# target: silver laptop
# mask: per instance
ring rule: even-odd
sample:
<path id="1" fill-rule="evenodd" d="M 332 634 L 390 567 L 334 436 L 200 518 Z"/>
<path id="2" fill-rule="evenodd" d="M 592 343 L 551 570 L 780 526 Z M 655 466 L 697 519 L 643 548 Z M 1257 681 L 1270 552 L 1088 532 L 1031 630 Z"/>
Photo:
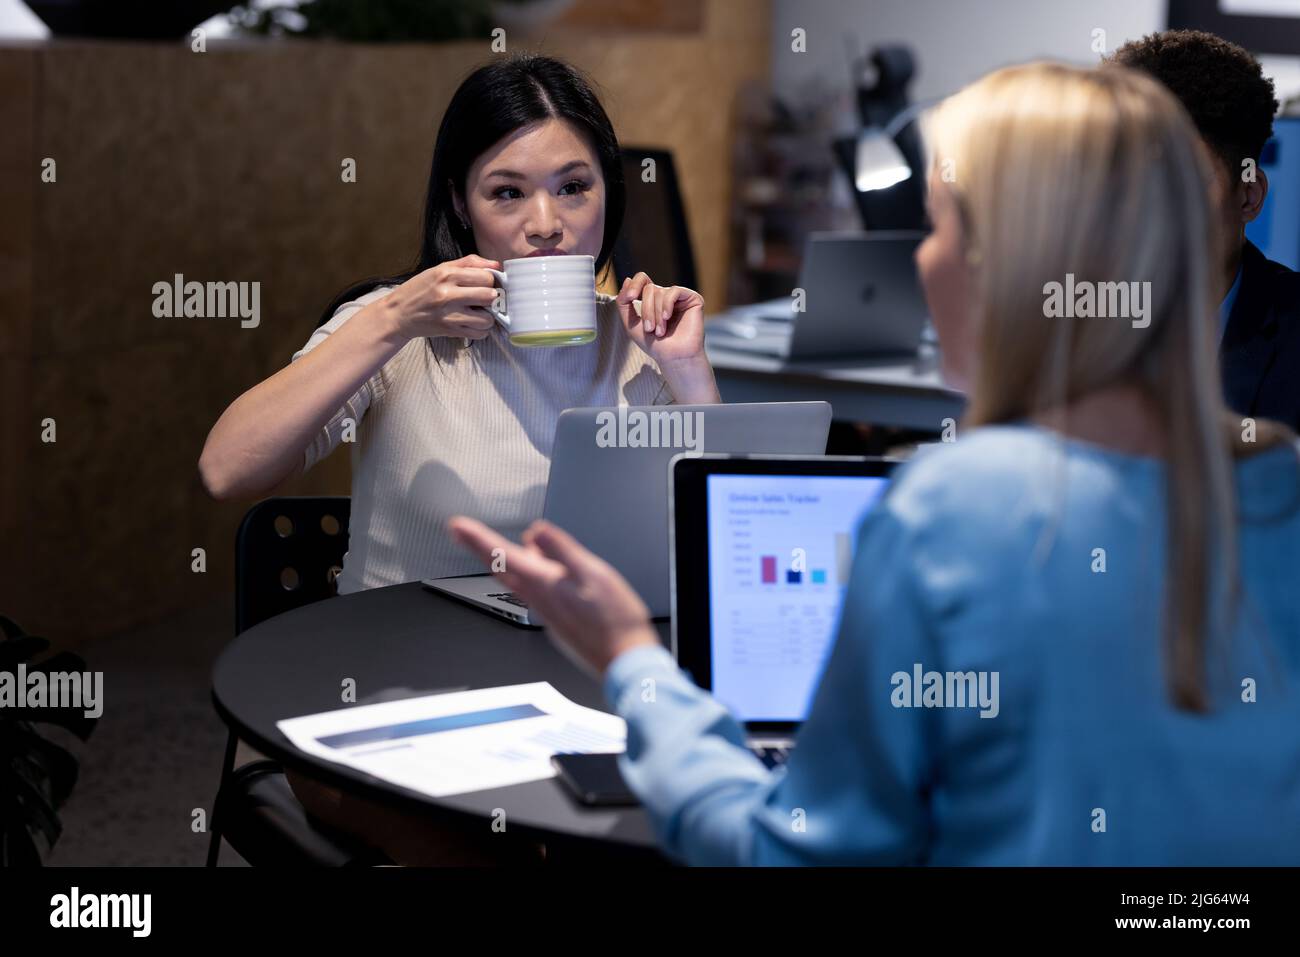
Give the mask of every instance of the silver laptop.
<path id="1" fill-rule="evenodd" d="M 810 234 L 797 287 L 804 290 L 804 312 L 795 312 L 792 296 L 741 308 L 706 323 L 707 342 L 720 348 L 791 359 L 855 356 L 909 355 L 917 353 L 928 316 L 913 257 L 925 234 L 916 230 L 842 233 L 822 232 Z"/>
<path id="2" fill-rule="evenodd" d="M 699 686 L 711 692 L 745 727 L 747 744 L 770 767 L 782 762 L 805 718 L 834 640 L 852 566 L 853 536 L 862 517 L 884 497 L 897 462 L 888 459 L 845 456 L 704 456 L 674 459 L 670 502 L 674 580 L 671 648 L 679 664 Z"/>
<path id="3" fill-rule="evenodd" d="M 824 454 L 833 410 L 825 401 L 641 406 L 567 409 L 557 422 L 543 515 L 614 566 L 636 589 L 655 618 L 666 619 L 672 614 L 668 545 L 669 463 L 676 454 L 757 453 Z M 541 617 L 490 574 L 484 574 L 424 580 L 423 585 L 523 625 L 541 627 Z"/>

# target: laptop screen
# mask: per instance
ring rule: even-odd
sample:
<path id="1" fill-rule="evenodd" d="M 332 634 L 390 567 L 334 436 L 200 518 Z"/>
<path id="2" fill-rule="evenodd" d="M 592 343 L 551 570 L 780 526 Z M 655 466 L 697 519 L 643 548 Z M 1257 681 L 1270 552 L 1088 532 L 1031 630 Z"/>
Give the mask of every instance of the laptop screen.
<path id="1" fill-rule="evenodd" d="M 711 474 L 706 478 L 712 693 L 743 722 L 801 722 L 805 716 L 836 632 L 850 571 L 854 532 L 863 514 L 885 493 L 888 477 L 853 475 Z"/>

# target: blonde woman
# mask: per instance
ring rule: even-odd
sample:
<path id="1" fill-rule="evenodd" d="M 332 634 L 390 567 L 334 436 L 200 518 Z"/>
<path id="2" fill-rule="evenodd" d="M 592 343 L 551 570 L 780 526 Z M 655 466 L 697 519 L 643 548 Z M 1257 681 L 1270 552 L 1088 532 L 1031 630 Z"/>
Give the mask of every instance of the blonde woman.
<path id="1" fill-rule="evenodd" d="M 539 607 L 555 634 L 603 676 L 608 703 L 630 724 L 624 775 L 643 801 L 668 853 L 692 863 L 1171 864 L 1294 864 L 1300 856 L 1300 629 L 1300 449 L 1288 429 L 1229 418 L 1220 399 L 1215 365 L 1209 162 L 1183 109 L 1157 82 L 1134 72 L 1034 64 L 995 72 L 941 104 L 929 125 L 931 233 L 916 255 L 951 381 L 969 389 L 970 405 L 956 442 L 923 452 L 901 470 L 889 494 L 862 522 L 835 646 L 786 768 L 771 773 L 743 747 L 742 730 L 722 706 L 690 683 L 646 625 L 645 606 L 615 572 L 554 526 L 536 523 L 516 546 L 476 521 L 457 517 L 452 529 L 481 559 L 506 546 L 506 583 Z M 893 675 L 923 669 L 999 676 L 996 717 L 965 707 L 900 707 Z M 1085 318 L 1049 305 L 1050 289 L 1067 283 L 1137 282 L 1127 315 Z M 640 693 L 646 678 L 657 682 L 653 703 Z"/>

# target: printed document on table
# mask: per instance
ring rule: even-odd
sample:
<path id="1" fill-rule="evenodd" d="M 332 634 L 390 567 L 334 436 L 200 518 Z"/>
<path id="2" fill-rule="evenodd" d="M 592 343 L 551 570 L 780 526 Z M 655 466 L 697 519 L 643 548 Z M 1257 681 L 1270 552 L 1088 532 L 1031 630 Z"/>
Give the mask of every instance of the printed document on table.
<path id="1" fill-rule="evenodd" d="M 626 750 L 626 725 L 622 718 L 572 703 L 545 681 L 504 687 L 431 695 L 349 708 L 279 721 L 276 726 L 302 751 L 349 766 L 398 785 L 436 797 L 516 784 L 555 776 L 550 757 L 557 753 L 617 753 Z"/>

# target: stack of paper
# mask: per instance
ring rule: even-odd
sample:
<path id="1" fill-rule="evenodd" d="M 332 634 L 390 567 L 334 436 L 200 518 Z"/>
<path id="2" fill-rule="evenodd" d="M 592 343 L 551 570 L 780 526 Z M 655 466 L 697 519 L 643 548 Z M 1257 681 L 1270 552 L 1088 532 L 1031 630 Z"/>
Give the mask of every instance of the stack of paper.
<path id="1" fill-rule="evenodd" d="M 306 752 L 351 767 L 415 791 L 440 796 L 511 785 L 554 776 L 550 758 L 557 753 L 624 752 L 627 730 L 622 718 L 575 704 L 545 681 L 497 688 L 437 694 L 345 709 L 278 721 L 277 726 L 295 746 Z"/>

